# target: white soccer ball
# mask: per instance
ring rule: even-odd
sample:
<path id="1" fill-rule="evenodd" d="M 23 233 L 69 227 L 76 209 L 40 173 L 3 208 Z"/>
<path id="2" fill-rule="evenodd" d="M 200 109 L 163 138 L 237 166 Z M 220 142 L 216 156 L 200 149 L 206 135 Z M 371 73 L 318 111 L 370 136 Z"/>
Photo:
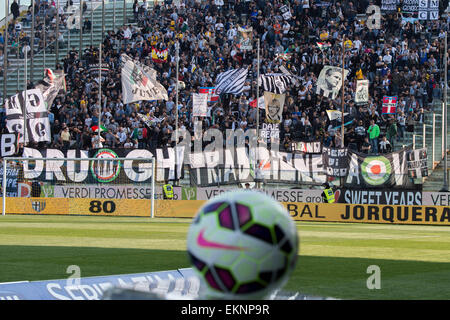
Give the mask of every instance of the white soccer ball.
<path id="1" fill-rule="evenodd" d="M 199 210 L 190 227 L 187 240 L 187 250 L 194 270 L 201 280 L 203 289 L 199 297 L 207 299 L 263 299 L 285 284 L 290 274 L 295 267 L 298 254 L 299 238 L 295 224 L 284 207 L 274 199 L 258 191 L 241 190 L 224 193 L 210 200 Z"/>

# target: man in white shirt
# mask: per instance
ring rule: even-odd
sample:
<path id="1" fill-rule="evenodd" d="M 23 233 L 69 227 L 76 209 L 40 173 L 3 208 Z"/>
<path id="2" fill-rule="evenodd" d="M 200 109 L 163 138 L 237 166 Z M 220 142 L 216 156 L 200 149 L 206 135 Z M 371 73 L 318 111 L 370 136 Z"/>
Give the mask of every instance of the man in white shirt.
<path id="1" fill-rule="evenodd" d="M 127 138 L 127 135 L 123 129 L 123 128 L 121 125 L 118 130 L 117 137 L 118 135 L 119 142 L 121 145 L 124 144 Z"/>
<path id="2" fill-rule="evenodd" d="M 233 26 L 227 31 L 227 36 L 229 43 L 230 41 L 230 45 L 231 45 L 233 41 L 235 36 L 237 35 L 237 32 L 234 26 Z"/>
<path id="3" fill-rule="evenodd" d="M 386 65 L 390 66 L 392 61 L 392 57 L 389 51 L 387 51 L 383 58 L 383 60 L 386 64 Z"/>

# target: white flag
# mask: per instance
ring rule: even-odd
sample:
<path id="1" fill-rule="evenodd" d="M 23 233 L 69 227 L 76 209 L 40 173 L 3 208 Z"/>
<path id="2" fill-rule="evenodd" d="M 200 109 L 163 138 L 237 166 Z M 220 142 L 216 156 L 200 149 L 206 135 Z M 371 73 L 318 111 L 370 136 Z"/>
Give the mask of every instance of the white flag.
<path id="1" fill-rule="evenodd" d="M 31 142 L 51 141 L 50 134 L 50 125 L 43 95 L 40 89 L 32 89 L 24 91 L 9 98 L 6 103 L 7 127 L 10 133 L 20 133 L 19 142 L 24 142 L 24 119 L 23 114 L 25 109 L 26 115 L 26 121 L 25 125 L 26 135 L 25 143 Z"/>
<path id="2" fill-rule="evenodd" d="M 369 80 L 357 80 L 355 94 L 355 103 L 358 104 L 364 104 L 368 103 L 369 97 Z"/>
<path id="3" fill-rule="evenodd" d="M 193 93 L 193 116 L 198 117 L 205 117 L 207 116 L 208 108 L 207 109 L 208 94 L 200 93 Z"/>
<path id="4" fill-rule="evenodd" d="M 317 81 L 317 85 L 316 94 L 321 95 L 330 99 L 335 99 L 337 96 L 342 86 L 342 68 L 338 67 L 330 66 L 324 66 L 320 73 L 319 77 Z M 345 69 L 344 72 L 344 81 L 348 74 L 349 71 Z"/>
<path id="5" fill-rule="evenodd" d="M 123 103 L 126 104 L 137 101 L 150 100 L 168 100 L 168 96 L 167 91 L 160 83 L 156 81 L 156 72 L 149 67 L 135 61 L 125 54 L 121 54 L 121 61 L 122 69 L 121 73 L 122 85 Z"/>
<path id="6" fill-rule="evenodd" d="M 271 123 L 280 123 L 282 120 L 282 115 L 285 99 L 285 94 L 278 94 L 266 91 L 264 93 L 264 99 L 266 107 L 266 122 Z"/>

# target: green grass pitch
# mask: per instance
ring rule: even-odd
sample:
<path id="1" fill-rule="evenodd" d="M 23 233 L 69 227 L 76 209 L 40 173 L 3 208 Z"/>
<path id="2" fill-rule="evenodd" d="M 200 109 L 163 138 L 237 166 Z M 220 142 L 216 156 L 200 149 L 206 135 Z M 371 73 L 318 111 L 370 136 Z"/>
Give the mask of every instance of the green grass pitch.
<path id="1" fill-rule="evenodd" d="M 365 224 L 318 223 L 303 222 L 297 224 L 300 240 L 300 254 L 296 268 L 284 290 L 306 294 L 348 299 L 450 299 L 450 227 Z M 82 277 L 159 271 L 190 267 L 186 252 L 186 236 L 191 219 L 165 219 L 71 216 L 0 216 L 0 282 L 28 280 L 66 279 L 69 275 L 65 272 L 69 265 L 80 265 Z M 380 266 L 381 275 L 381 289 L 368 289 L 366 283 L 371 274 L 367 274 L 367 268 L 372 265 Z"/>

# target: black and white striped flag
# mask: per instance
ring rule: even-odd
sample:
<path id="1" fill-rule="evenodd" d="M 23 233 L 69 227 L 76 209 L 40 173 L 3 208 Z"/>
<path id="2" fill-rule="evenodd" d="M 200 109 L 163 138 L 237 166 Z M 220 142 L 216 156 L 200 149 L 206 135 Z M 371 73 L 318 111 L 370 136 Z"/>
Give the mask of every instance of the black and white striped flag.
<path id="1" fill-rule="evenodd" d="M 260 75 L 259 81 L 259 85 L 263 87 L 264 91 L 272 92 L 278 94 L 282 94 L 286 92 L 290 86 L 295 85 L 296 80 L 294 76 L 285 74 L 267 74 L 265 75 Z"/>
<path id="2" fill-rule="evenodd" d="M 6 100 L 6 126 L 10 133 L 14 133 L 19 134 L 19 143 L 38 142 L 45 141 L 50 142 L 51 138 L 50 121 L 49 123 L 47 108 L 45 105 L 45 100 L 40 89 L 28 89 L 30 90 L 23 91 L 11 97 Z M 24 120 L 24 110 L 26 114 L 26 124 Z M 26 140 L 24 142 L 24 133 L 25 129 L 27 134 L 25 136 Z"/>
<path id="3" fill-rule="evenodd" d="M 248 68 L 240 68 L 231 70 L 221 73 L 217 76 L 216 82 L 215 93 L 219 95 L 228 93 L 231 94 L 241 94 L 243 91 L 245 82 L 248 72 Z"/>

